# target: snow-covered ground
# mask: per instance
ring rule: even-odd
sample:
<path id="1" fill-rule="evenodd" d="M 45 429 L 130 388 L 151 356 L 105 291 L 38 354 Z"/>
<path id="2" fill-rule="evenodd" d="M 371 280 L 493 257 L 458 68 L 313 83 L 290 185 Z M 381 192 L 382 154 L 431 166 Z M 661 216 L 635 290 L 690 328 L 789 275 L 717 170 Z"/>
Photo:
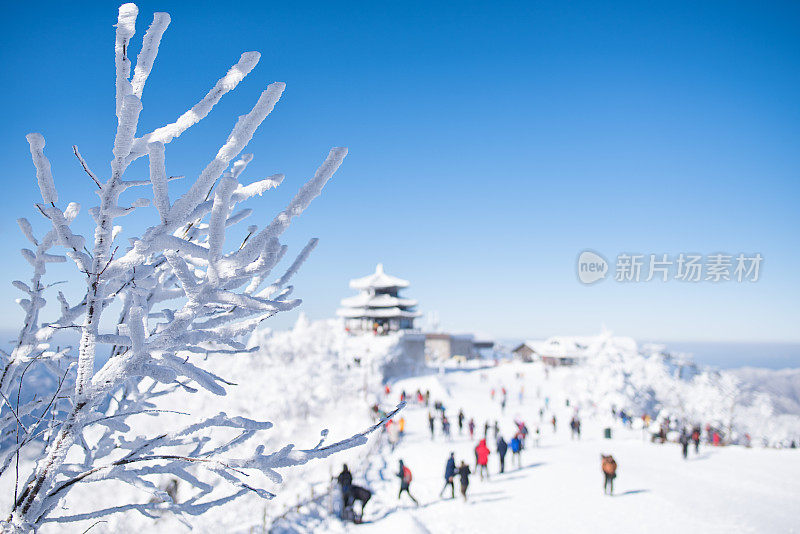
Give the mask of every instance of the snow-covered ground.
<path id="1" fill-rule="evenodd" d="M 564 380 L 570 380 L 571 372 L 553 372 L 548 380 L 538 365 L 513 364 L 485 370 L 456 371 L 437 376 L 404 380 L 396 384 L 393 392 L 431 389 L 432 399 L 442 399 L 451 418 L 462 408 L 468 417 L 474 417 L 481 434 L 484 420 L 499 420 L 502 434 L 509 440 L 517 417 L 525 420 L 531 429 L 538 425 L 543 433 L 539 447 L 529 446 L 522 454 L 522 469 L 508 468 L 506 474 L 499 474 L 496 454 L 490 456 L 491 481 L 482 481 L 473 474 L 467 502 L 438 498 L 443 484 L 444 465 L 449 452 L 473 465 L 475 440 L 459 434 L 455 425 L 453 441 L 444 440 L 437 424 L 435 439 L 430 440 L 426 408 L 411 406 L 405 411 L 407 433 L 394 453 L 385 452 L 385 479 L 372 481 L 376 495 L 365 511 L 367 524 L 349 528 L 353 532 L 373 533 L 404 532 L 462 533 L 469 532 L 795 532 L 800 528 L 797 512 L 800 506 L 800 453 L 796 450 L 701 446 L 699 456 L 691 452 L 688 461 L 683 460 L 678 444 L 651 444 L 641 431 L 614 426 L 612 440 L 602 438 L 606 420 L 584 417 L 581 441 L 571 440 L 568 422 L 574 410 L 566 405 Z M 401 457 L 414 473 L 411 491 L 423 503 L 417 508 L 405 496 L 397 502 L 398 481 L 393 475 Z M 619 466 L 614 498 L 603 495 L 600 453 L 613 454 Z M 504 386 L 509 390 L 509 402 L 504 414 L 490 398 L 490 388 Z M 550 398 L 551 409 L 539 423 L 539 410 L 546 396 Z M 557 416 L 557 432 L 549 422 L 551 412 Z M 524 384 L 526 394 L 520 404 L 517 393 Z"/>
<path id="2" fill-rule="evenodd" d="M 488 367 L 480 362 L 434 370 L 416 377 L 389 377 L 393 392 L 385 397 L 381 392 L 381 367 L 397 355 L 398 336 L 348 336 L 337 321 L 308 322 L 302 317 L 294 329 L 284 332 L 258 331 L 250 342 L 261 346 L 259 351 L 207 362 L 212 371 L 237 384 L 226 397 L 178 392 L 168 403 L 196 417 L 224 412 L 276 422 L 262 437 L 268 450 L 292 441 L 299 447 L 314 447 L 322 429 L 329 428 L 331 441 L 364 429 L 372 422 L 369 407 L 376 401 L 387 410 L 398 403 L 400 391 L 430 390 L 431 402 L 443 401 L 452 424 L 453 441 L 444 440 L 438 423 L 433 441 L 428 430 L 428 409 L 413 402 L 403 410 L 407 433 L 393 452 L 382 435 L 376 433 L 367 445 L 287 472 L 280 485 L 258 476 L 250 482 L 278 494 L 268 502 L 253 494 L 185 521 L 199 532 L 264 532 L 287 533 L 326 532 L 386 533 L 401 532 L 676 532 L 795 532 L 800 501 L 800 454 L 797 449 L 761 448 L 762 439 L 775 444 L 800 431 L 800 417 L 774 396 L 766 396 L 755 387 L 744 388 L 733 374 L 685 368 L 661 354 L 638 353 L 627 340 L 610 338 L 596 358 L 579 367 L 546 370 L 541 364 L 510 362 Z M 467 502 L 438 498 L 449 451 L 473 465 L 473 449 L 486 421 L 497 421 L 507 441 L 513 435 L 515 419 L 525 420 L 533 436 L 538 425 L 542 433 L 539 448 L 530 439 L 519 470 L 514 468 L 509 454 L 506 473 L 499 476 L 493 432 L 489 430 L 491 480 L 481 481 L 473 474 Z M 694 423 L 731 424 L 738 432 L 753 431 L 755 448 L 701 446 L 700 454 L 683 461 L 678 444 L 652 444 L 642 428 L 626 428 L 611 417 L 611 405 L 632 412 L 687 417 Z M 57 515 L 79 514 L 100 507 L 147 502 L 152 497 L 140 489 L 104 482 L 76 488 Z M 356 483 L 374 491 L 362 525 L 345 524 L 329 512 L 339 501 L 329 493 L 332 478 L 345 461 L 352 467 Z M 152 519 L 129 511 L 113 515 L 93 527 L 92 532 L 185 532 L 188 528 L 171 515 Z M 599 454 L 613 454 L 620 466 L 614 497 L 603 496 Z M 403 458 L 415 475 L 411 490 L 422 503 L 418 508 L 405 496 L 398 502 L 397 460 Z M 178 424 L 184 415 L 169 414 L 159 417 L 142 417 L 133 433 L 151 434 Z M 457 429 L 456 414 L 461 409 L 476 422 L 476 439 L 470 440 Z M 43 532 L 82 532 L 95 523 L 92 519 L 69 526 L 46 524 Z M 570 439 L 569 421 L 577 407 L 583 424 L 581 441 Z M 2 480 L 2 495 L 12 495 L 13 476 Z M 499 403 L 501 387 L 509 392 L 504 413 Z M 603 439 L 603 428 L 612 427 L 613 439 Z M 186 489 L 178 487 L 178 498 L 187 499 Z M 557 419 L 557 432 L 549 422 L 553 414 Z M 30 464 L 23 459 L 22 472 Z"/>

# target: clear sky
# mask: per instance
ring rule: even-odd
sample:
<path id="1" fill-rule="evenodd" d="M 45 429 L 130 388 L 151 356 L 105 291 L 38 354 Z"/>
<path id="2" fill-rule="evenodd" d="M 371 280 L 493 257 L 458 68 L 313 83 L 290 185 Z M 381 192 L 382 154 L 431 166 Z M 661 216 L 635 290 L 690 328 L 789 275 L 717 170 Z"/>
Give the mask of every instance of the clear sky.
<path id="1" fill-rule="evenodd" d="M 603 324 L 619 334 L 667 340 L 800 341 L 800 214 L 800 4 L 793 2 L 479 2 L 146 2 L 141 2 L 135 52 L 154 11 L 167 11 L 173 16 L 143 98 L 142 131 L 169 122 L 201 98 L 244 50 L 260 50 L 264 56 L 255 71 L 200 125 L 167 147 L 167 172 L 195 177 L 224 141 L 237 115 L 246 112 L 269 81 L 285 81 L 288 89 L 247 150 L 256 156 L 243 181 L 283 171 L 288 177 L 279 190 L 254 204 L 267 222 L 321 162 L 331 146 L 349 146 L 349 156 L 324 193 L 290 231 L 286 241 L 295 253 L 309 236 L 320 237 L 320 245 L 295 282 L 310 318 L 332 317 L 340 299 L 351 294 L 346 281 L 369 273 L 382 261 L 389 273 L 411 280 L 407 296 L 419 299 L 421 312 L 437 311 L 445 328 L 486 332 L 502 338 L 595 333 Z M 96 204 L 92 186 L 70 152 L 75 143 L 97 173 L 107 173 L 115 124 L 113 46 L 117 4 L 113 2 L 5 2 L 0 19 L 3 191 L 0 197 L 0 230 L 4 257 L 0 297 L 9 310 L 0 317 L 0 329 L 13 329 L 20 319 L 11 280 L 31 277 L 17 250 L 26 245 L 14 220 L 21 215 L 37 221 L 35 177 L 24 135 L 32 130 L 43 133 L 62 200 L 77 200 L 84 206 L 81 227 L 89 227 L 85 208 Z M 760 253 L 765 260 L 757 283 L 603 282 L 585 287 L 576 278 L 576 256 L 584 249 L 596 250 L 613 262 L 619 253 Z M 272 321 L 279 328 L 295 318 L 290 316 Z M 121 220 L 135 230 L 144 222 Z"/>

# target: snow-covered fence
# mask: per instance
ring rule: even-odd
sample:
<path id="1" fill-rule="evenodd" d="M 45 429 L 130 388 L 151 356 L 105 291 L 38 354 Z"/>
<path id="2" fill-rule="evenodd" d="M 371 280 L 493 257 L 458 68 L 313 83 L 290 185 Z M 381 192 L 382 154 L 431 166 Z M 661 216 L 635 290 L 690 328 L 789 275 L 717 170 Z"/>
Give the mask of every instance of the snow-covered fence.
<path id="1" fill-rule="evenodd" d="M 15 447 L 4 452 L 1 475 L 25 446 L 44 434 L 48 440 L 32 471 L 15 492 L 11 511 L 1 525 L 5 532 L 31 532 L 46 522 L 70 522 L 133 509 L 149 517 L 170 510 L 183 518 L 201 513 L 251 492 L 268 499 L 274 495 L 247 482 L 247 472 L 256 471 L 279 483 L 278 469 L 300 465 L 367 442 L 367 435 L 381 423 L 332 445 L 323 445 L 326 433 L 314 448 L 298 451 L 291 444 L 268 454 L 262 445 L 245 452 L 242 445 L 273 424 L 223 413 L 151 436 L 129 436 L 128 420 L 142 414 L 159 414 L 152 401 L 178 388 L 224 394 L 230 383 L 205 369 L 196 355 L 247 351 L 240 340 L 265 319 L 300 305 L 288 283 L 317 243 L 313 238 L 275 282 L 261 288 L 287 250 L 278 240 L 294 218 L 304 211 L 339 167 L 348 150 L 336 147 L 283 211 L 262 229 L 250 225 L 242 243 L 226 243 L 227 230 L 252 215 L 252 209 L 237 209 L 237 205 L 282 183 L 282 174 L 243 185 L 238 181 L 253 156 L 241 153 L 284 92 L 284 83 L 270 83 L 247 114 L 240 116 L 223 145 L 184 194 L 170 201 L 165 146 L 207 116 L 217 103 L 252 71 L 261 56 L 256 52 L 246 52 L 199 102 L 171 123 L 142 134 L 137 133 L 143 92 L 171 17 L 157 12 L 143 39 L 134 70 L 129 56 L 139 8 L 127 3 L 119 8 L 115 45 L 117 129 L 113 144 L 113 157 L 107 177 L 94 172 L 75 146 L 73 152 L 99 195 L 99 205 L 88 210 L 96 226 L 88 239 L 70 227 L 81 207 L 75 203 L 61 207 L 43 136 L 35 132 L 27 136 L 43 202 L 35 206 L 52 228 L 41 239 L 35 236 L 31 223 L 20 218 L 20 228 L 36 249 L 21 252 L 35 270 L 30 284 L 17 281 L 13 284 L 28 296 L 19 301 L 26 315 L 14 350 L 4 356 L 0 385 L 3 401 L 2 430 L 16 433 Z M 103 480 L 117 480 L 153 494 L 151 502 L 95 509 L 69 516 L 52 515 L 58 504 L 75 486 Z M 45 306 L 47 264 L 70 259 L 83 276 L 83 299 L 71 303 L 59 292 L 60 316 L 55 322 L 40 322 L 39 313 Z M 19 393 L 27 369 L 44 363 L 52 365 L 60 384 L 51 397 L 20 406 Z M 116 221 L 151 205 L 157 219 L 125 248 L 115 242 L 121 230 Z M 183 481 L 195 491 L 184 502 L 177 502 L 155 482 L 163 474 Z M 58 329 L 73 329 L 81 335 L 77 352 L 50 349 L 49 341 Z M 145 155 L 149 160 L 149 179 L 125 178 L 129 165 Z M 122 306 L 113 330 L 103 331 L 101 319 L 114 301 Z M 123 191 L 149 187 L 152 195 L 121 206 Z M 210 429 L 232 435 L 222 444 L 214 444 L 202 434 Z M 108 360 L 98 366 L 100 347 L 108 347 Z M 59 403 L 64 405 L 63 414 L 53 411 Z M 220 494 L 221 482 L 230 489 Z M 17 387 L 16 402 L 10 393 Z"/>

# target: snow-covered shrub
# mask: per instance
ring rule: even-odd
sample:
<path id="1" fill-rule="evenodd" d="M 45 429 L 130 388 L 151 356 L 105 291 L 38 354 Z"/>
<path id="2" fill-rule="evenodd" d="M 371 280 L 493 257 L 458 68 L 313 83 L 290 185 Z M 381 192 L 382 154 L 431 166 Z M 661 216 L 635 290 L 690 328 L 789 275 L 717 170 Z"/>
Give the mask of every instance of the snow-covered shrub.
<path id="1" fill-rule="evenodd" d="M 1 526 L 8 532 L 33 531 L 47 521 L 69 521 L 77 516 L 56 516 L 51 512 L 72 488 L 92 482 L 116 480 L 153 493 L 149 503 L 126 503 L 81 514 L 81 520 L 125 510 L 137 510 L 148 516 L 166 511 L 192 516 L 251 492 L 269 499 L 271 493 L 248 484 L 248 472 L 261 472 L 275 482 L 281 479 L 276 469 L 291 467 L 364 443 L 369 430 L 325 447 L 322 440 L 309 450 L 297 450 L 290 444 L 268 453 L 263 445 L 249 449 L 243 444 L 273 424 L 221 413 L 149 436 L 133 435 L 128 424 L 138 416 L 157 414 L 165 404 L 163 398 L 176 388 L 224 395 L 230 383 L 204 368 L 204 354 L 236 354 L 248 349 L 242 340 L 264 319 L 300 305 L 288 283 L 316 244 L 312 239 L 280 277 L 262 287 L 287 250 L 278 240 L 293 219 L 309 205 L 340 165 L 348 150 L 336 147 L 293 199 L 266 227 L 250 226 L 243 242 L 226 243 L 226 231 L 252 214 L 250 209 L 237 209 L 237 205 L 282 183 L 282 174 L 243 185 L 238 181 L 253 156 L 240 154 L 285 90 L 283 82 L 269 85 L 249 112 L 239 117 L 226 141 L 186 192 L 171 202 L 165 165 L 165 145 L 204 118 L 224 95 L 235 88 L 257 64 L 260 54 L 248 51 L 216 84 L 207 95 L 174 122 L 143 134 L 137 133 L 142 94 L 170 17 L 157 12 L 143 39 L 133 73 L 129 55 L 138 9 L 133 3 L 120 6 L 115 42 L 117 127 L 110 170 L 106 178 L 94 173 L 75 147 L 74 153 L 97 189 L 99 205 L 88 210 L 96 226 L 89 240 L 70 228 L 81 208 L 73 202 L 62 209 L 41 134 L 27 135 L 42 200 L 36 207 L 53 228 L 39 240 L 27 219 L 18 222 L 35 249 L 22 251 L 35 270 L 30 284 L 13 283 L 28 296 L 20 301 L 26 316 L 16 344 L 4 361 L 0 384 L 4 404 L 0 421 L 4 435 L 15 435 L 14 447 L 5 450 L 1 471 L 5 473 L 24 446 L 39 447 L 38 436 L 47 438 L 33 471 L 17 486 L 11 511 Z M 68 257 L 84 277 L 83 299 L 71 303 L 59 292 L 60 316 L 55 322 L 40 322 L 39 313 L 46 304 L 43 277 L 50 262 L 66 262 Z M 20 405 L 18 398 L 24 374 L 33 365 L 52 364 L 60 384 L 49 398 Z M 156 217 L 148 228 L 125 248 L 114 243 L 119 231 L 117 219 L 151 206 Z M 81 335 L 77 351 L 51 350 L 49 342 L 58 329 L 73 329 Z M 161 474 L 173 477 L 193 489 L 181 502 L 156 484 Z M 149 158 L 149 179 L 126 179 L 126 168 L 143 155 Z M 131 188 L 151 189 L 151 196 L 120 206 L 120 194 Z M 100 319 L 115 301 L 122 308 L 115 327 L 106 332 Z M 217 435 L 232 435 L 222 445 L 203 436 L 212 427 Z M 167 404 L 171 410 L 185 412 L 187 407 Z M 63 411 L 53 410 L 60 401 Z"/>
<path id="2" fill-rule="evenodd" d="M 756 390 L 749 391 L 737 374 L 728 370 L 698 367 L 684 356 L 674 356 L 664 352 L 662 347 L 646 347 L 640 352 L 634 344 L 617 342 L 617 338 L 610 338 L 604 343 L 598 343 L 593 347 L 595 351 L 585 364 L 569 372 L 569 379 L 566 383 L 567 393 L 577 404 L 605 417 L 610 417 L 611 409 L 624 410 L 631 415 L 648 414 L 657 420 L 671 419 L 677 425 L 709 424 L 722 431 L 726 442 L 743 442 L 742 437 L 746 433 L 770 443 L 779 443 L 794 435 L 792 416 L 783 417 L 774 408 L 774 398 Z"/>

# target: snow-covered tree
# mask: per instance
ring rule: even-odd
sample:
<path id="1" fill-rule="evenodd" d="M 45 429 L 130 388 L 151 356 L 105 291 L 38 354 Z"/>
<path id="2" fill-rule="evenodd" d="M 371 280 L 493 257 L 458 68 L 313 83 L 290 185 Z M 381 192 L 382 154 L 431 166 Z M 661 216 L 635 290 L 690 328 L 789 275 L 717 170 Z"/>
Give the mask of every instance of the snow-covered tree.
<path id="1" fill-rule="evenodd" d="M 243 185 L 238 181 L 253 156 L 240 154 L 283 93 L 284 83 L 269 84 L 250 111 L 240 117 L 217 153 L 182 196 L 171 202 L 165 163 L 165 146 L 208 115 L 217 102 L 249 74 L 260 58 L 257 52 L 246 52 L 199 102 L 171 123 L 146 133 L 137 132 L 143 91 L 171 17 L 157 12 L 143 39 L 133 72 L 129 56 L 138 10 L 134 3 L 120 6 L 115 43 L 117 125 L 110 168 L 106 176 L 93 172 L 75 146 L 75 156 L 98 190 L 99 205 L 89 210 L 95 230 L 88 239 L 71 228 L 80 208 L 75 202 L 61 208 L 43 137 L 35 132 L 27 136 L 42 198 L 37 211 L 49 221 L 50 229 L 40 240 L 27 220 L 19 219 L 20 227 L 35 249 L 21 251 L 35 271 L 30 283 L 13 282 L 27 296 L 19 301 L 25 312 L 24 324 L 11 353 L 5 354 L 0 382 L 3 406 L 0 431 L 16 439 L 4 452 L 0 474 L 5 473 L 25 446 L 40 447 L 42 452 L 26 481 L 19 478 L 12 508 L 1 526 L 8 532 L 31 532 L 46 522 L 70 520 L 51 513 L 75 485 L 113 479 L 153 493 L 155 498 L 144 504 L 128 503 L 83 514 L 81 520 L 126 510 L 138 510 L 147 516 L 169 510 L 182 515 L 198 514 L 252 491 L 268 499 L 272 494 L 247 482 L 249 472 L 262 472 L 274 481 L 281 481 L 277 469 L 291 467 L 364 443 L 369 430 L 328 446 L 323 439 L 313 448 L 299 451 L 291 444 L 269 453 L 261 445 L 251 449 L 245 443 L 272 424 L 223 413 L 151 436 L 131 435 L 130 421 L 137 416 L 159 412 L 153 401 L 178 387 L 188 391 L 203 389 L 222 396 L 231 384 L 204 368 L 201 354 L 245 352 L 244 338 L 264 319 L 300 305 L 288 283 L 317 243 L 312 239 L 287 269 L 270 284 L 264 284 L 287 250 L 278 240 L 294 218 L 304 211 L 339 167 L 348 150 L 334 147 L 317 171 L 282 211 L 263 227 L 248 226 L 244 240 L 226 244 L 226 230 L 250 217 L 251 209 L 237 209 L 238 204 L 281 184 L 282 174 Z M 42 322 L 39 312 L 46 306 L 44 278 L 49 262 L 73 261 L 83 279 L 82 300 L 72 303 L 59 291 L 60 316 L 53 322 Z M 19 395 L 26 370 L 47 362 L 58 376 L 58 387 L 48 397 L 21 404 Z M 116 220 L 146 207 L 155 217 L 149 227 L 125 247 L 114 244 L 120 230 Z M 183 481 L 194 490 L 188 498 L 178 503 L 155 482 L 163 473 Z M 81 335 L 77 350 L 52 350 L 49 341 L 58 329 L 72 329 Z M 149 158 L 149 179 L 127 179 L 127 168 L 143 155 Z M 153 191 L 149 197 L 121 206 L 120 194 L 134 188 Z M 103 315 L 115 301 L 122 309 L 114 327 L 108 330 Z M 213 442 L 204 434 L 209 428 L 233 434 L 224 444 Z"/>

